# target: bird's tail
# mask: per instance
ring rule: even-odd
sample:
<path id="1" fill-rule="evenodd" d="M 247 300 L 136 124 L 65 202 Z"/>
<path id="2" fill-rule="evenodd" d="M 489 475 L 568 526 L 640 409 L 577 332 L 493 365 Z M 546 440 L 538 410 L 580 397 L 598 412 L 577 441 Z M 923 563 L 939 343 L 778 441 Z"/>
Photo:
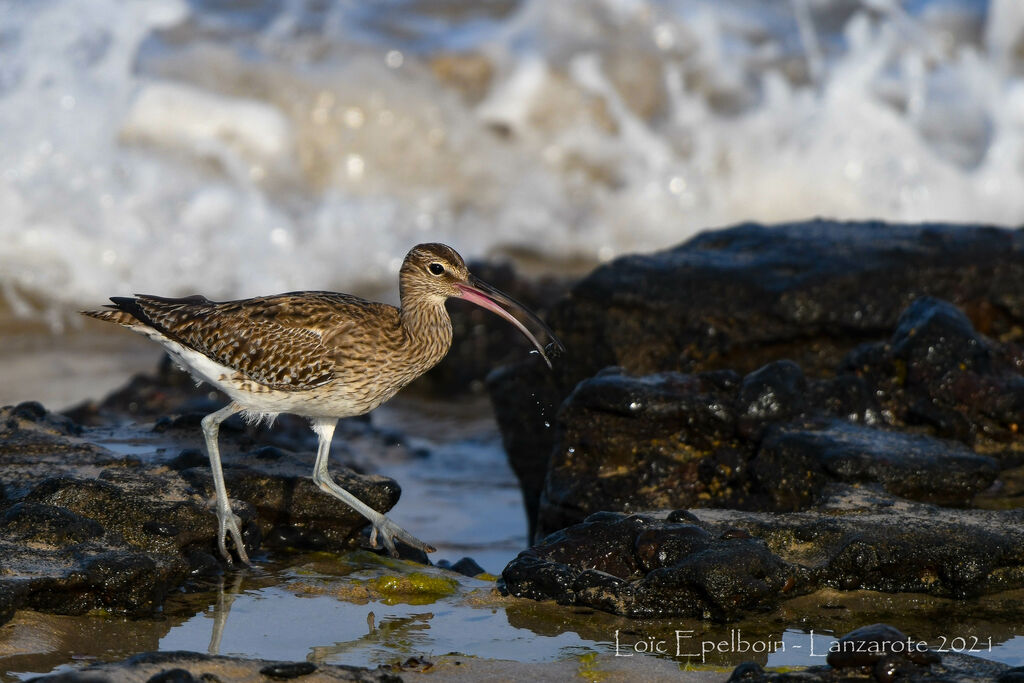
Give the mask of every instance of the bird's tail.
<path id="1" fill-rule="evenodd" d="M 116 323 L 128 327 L 139 326 L 140 320 L 130 313 L 119 308 L 119 302 L 115 300 L 115 304 L 99 310 L 90 310 L 80 311 L 81 314 L 90 317 L 105 321 Z"/>

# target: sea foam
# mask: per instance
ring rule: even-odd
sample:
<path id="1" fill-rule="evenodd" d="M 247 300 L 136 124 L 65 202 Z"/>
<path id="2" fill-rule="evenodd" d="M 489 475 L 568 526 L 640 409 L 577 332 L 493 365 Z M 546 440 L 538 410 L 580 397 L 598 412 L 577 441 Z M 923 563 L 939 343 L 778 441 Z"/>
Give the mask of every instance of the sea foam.
<path id="1" fill-rule="evenodd" d="M 447 241 L 469 257 L 531 254 L 551 268 L 571 261 L 598 262 L 626 252 L 666 247 L 704 230 L 744 220 L 775 221 L 815 216 L 913 221 L 941 220 L 1018 225 L 1024 218 L 1024 71 L 1018 47 L 1024 35 L 1024 15 L 1017 0 L 827 1 L 576 0 L 478 4 L 461 13 L 414 1 L 391 9 L 358 3 L 258 4 L 235 10 L 214 2 L 82 0 L 0 3 L 0 259 L 0 288 L 13 311 L 63 324 L 75 308 L 130 292 L 233 297 L 305 288 L 330 288 L 391 296 L 399 260 L 414 242 Z"/>

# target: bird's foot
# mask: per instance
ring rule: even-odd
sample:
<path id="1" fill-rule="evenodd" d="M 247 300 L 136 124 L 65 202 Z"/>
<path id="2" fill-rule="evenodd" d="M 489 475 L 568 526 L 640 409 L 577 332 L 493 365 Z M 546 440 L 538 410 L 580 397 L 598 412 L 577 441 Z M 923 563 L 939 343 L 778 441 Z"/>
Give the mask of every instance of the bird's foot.
<path id="1" fill-rule="evenodd" d="M 238 515 L 234 514 L 230 507 L 224 508 L 218 507 L 216 512 L 218 520 L 218 549 L 221 555 L 229 565 L 233 564 L 232 554 L 227 550 L 225 540 L 229 533 L 234 544 L 235 550 L 241 563 L 248 567 L 250 563 L 242 538 L 242 520 Z"/>
<path id="2" fill-rule="evenodd" d="M 372 529 L 370 535 L 370 545 L 378 548 L 378 536 L 383 543 L 383 546 L 387 549 L 391 557 L 398 558 L 399 554 L 395 545 L 395 538 L 410 546 L 426 553 L 431 553 L 437 551 L 434 547 L 419 540 L 382 514 L 378 520 L 372 522 Z"/>

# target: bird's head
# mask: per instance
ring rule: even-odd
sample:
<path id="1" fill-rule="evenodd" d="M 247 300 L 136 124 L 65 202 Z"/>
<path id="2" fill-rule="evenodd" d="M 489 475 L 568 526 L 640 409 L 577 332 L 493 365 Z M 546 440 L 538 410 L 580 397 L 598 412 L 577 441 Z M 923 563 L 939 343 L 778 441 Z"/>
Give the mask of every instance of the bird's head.
<path id="1" fill-rule="evenodd" d="M 463 258 L 452 248 L 438 243 L 417 244 L 407 255 L 400 270 L 400 293 L 403 309 L 414 302 L 441 305 L 448 298 L 461 298 L 493 312 L 515 325 L 534 345 L 549 367 L 551 367 L 550 357 L 559 355 L 564 351 L 564 347 L 547 325 L 534 313 L 514 299 L 476 277 L 470 273 Z M 504 307 L 516 307 L 535 324 L 552 340 L 546 349 L 534 335 Z"/>

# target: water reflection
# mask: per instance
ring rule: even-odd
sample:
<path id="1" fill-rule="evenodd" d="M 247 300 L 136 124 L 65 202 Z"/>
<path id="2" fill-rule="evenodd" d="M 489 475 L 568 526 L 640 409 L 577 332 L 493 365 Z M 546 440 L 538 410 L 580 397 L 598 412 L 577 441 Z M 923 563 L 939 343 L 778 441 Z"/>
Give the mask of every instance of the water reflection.
<path id="1" fill-rule="evenodd" d="M 649 643 L 667 643 L 656 657 L 689 669 L 723 669 L 751 660 L 766 666 L 805 666 L 821 664 L 824 658 L 810 656 L 826 653 L 836 636 L 874 621 L 890 623 L 932 647 L 955 646 L 954 638 L 979 643 L 970 654 L 1016 666 L 1024 665 L 1024 636 L 1018 635 L 1022 590 L 965 602 L 914 595 L 827 591 L 791 600 L 774 611 L 725 625 L 692 619 L 634 620 L 601 612 L 502 597 L 491 583 L 363 552 L 339 554 L 310 554 L 260 558 L 261 565 L 195 584 L 170 599 L 159 619 L 132 620 L 94 615 L 73 617 L 22 611 L 0 629 L 0 671 L 16 672 L 0 676 L 6 682 L 94 661 L 116 661 L 140 652 L 178 650 L 264 659 L 367 666 L 401 663 L 413 656 L 432 661 L 452 653 L 488 659 L 539 662 L 585 658 L 598 667 L 624 661 L 624 656 L 651 658 Z M 373 588 L 381 577 L 407 577 L 419 574 L 454 579 L 455 589 L 423 605 L 424 595 L 381 594 Z M 780 642 L 784 645 L 758 648 L 752 644 Z"/>
<path id="2" fill-rule="evenodd" d="M 230 578 L 231 588 L 225 592 L 225 578 L 221 576 L 218 582 L 217 600 L 213 616 L 213 625 L 207 652 L 212 655 L 219 655 L 224 630 L 231 607 L 235 599 L 241 592 L 244 575 L 239 573 Z"/>
<path id="3" fill-rule="evenodd" d="M 428 659 L 454 653 L 486 658 L 536 662 L 571 658 L 590 652 L 599 659 L 656 656 L 692 668 L 730 668 L 748 660 L 770 667 L 819 665 L 839 635 L 874 621 L 891 623 L 927 645 L 1015 665 L 1024 664 L 1024 637 L 1017 635 L 1016 614 L 1023 590 L 965 603 L 917 595 L 894 596 L 868 592 L 822 592 L 789 601 L 773 612 L 723 624 L 694 619 L 630 619 L 592 610 L 502 597 L 491 582 L 467 578 L 432 569 L 426 572 L 457 579 L 457 589 L 424 605 L 423 595 L 382 595 L 365 587 L 379 584 L 375 578 L 424 574 L 424 567 L 365 553 L 307 555 L 274 565 L 260 578 L 243 573 L 216 583 L 215 593 L 205 597 L 213 612 L 201 612 L 171 628 L 159 643 L 160 649 L 201 651 L 208 641 L 211 654 L 368 666 L 403 662 L 412 656 Z M 950 623 L 957 623 L 955 634 L 948 632 Z M 975 647 L 959 647 L 960 640 Z"/>
<path id="4" fill-rule="evenodd" d="M 339 555 L 321 554 L 293 557 L 279 564 L 267 563 L 264 574 L 253 577 L 242 571 L 225 580 L 212 582 L 208 592 L 191 595 L 188 601 L 205 602 L 209 609 L 191 609 L 192 616 L 170 628 L 159 644 L 159 650 L 207 651 L 214 654 L 330 664 L 373 666 L 404 661 L 412 656 L 435 657 L 454 652 L 484 657 L 530 661 L 549 661 L 593 644 L 573 633 L 560 633 L 537 641 L 535 630 L 515 627 L 504 614 L 503 605 L 510 600 L 495 594 L 493 583 L 362 552 Z M 381 594 L 376 588 L 381 577 L 412 577 L 425 575 L 454 580 L 455 590 L 422 604 L 431 594 Z"/>

